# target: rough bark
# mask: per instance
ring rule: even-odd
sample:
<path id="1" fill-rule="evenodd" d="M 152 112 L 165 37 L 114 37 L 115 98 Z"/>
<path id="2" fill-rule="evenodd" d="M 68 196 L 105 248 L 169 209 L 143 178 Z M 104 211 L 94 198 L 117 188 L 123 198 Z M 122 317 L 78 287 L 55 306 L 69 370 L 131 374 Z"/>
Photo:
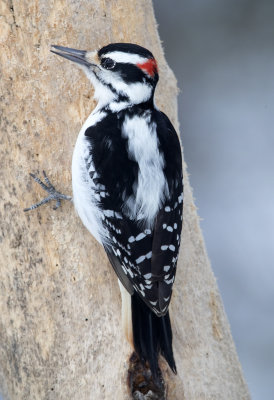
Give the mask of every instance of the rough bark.
<path id="1" fill-rule="evenodd" d="M 85 229 L 76 215 L 71 204 L 67 203 L 54 212 L 51 204 L 27 215 L 22 209 L 44 196 L 39 187 L 29 178 L 28 173 L 45 170 L 61 192 L 71 194 L 71 177 L 70 166 L 74 143 L 81 125 L 94 106 L 92 87 L 84 76 L 75 66 L 52 55 L 49 51 L 50 43 L 85 49 L 95 49 L 110 42 L 124 41 L 138 43 L 152 50 L 160 66 L 160 81 L 157 93 L 157 105 L 167 113 L 177 128 L 176 80 L 165 61 L 157 31 L 151 0 L 94 0 L 90 1 L 58 0 L 1 0 L 0 5 L 1 130 L 0 165 L 1 260 L 0 281 L 0 385 L 5 399 L 118 399 L 129 399 L 127 380 L 128 360 L 132 350 L 124 338 L 120 323 L 121 302 L 117 280 L 102 249 Z M 168 389 L 168 398 L 173 400 L 222 399 L 249 399 L 249 397 L 214 277 L 210 268 L 187 176 L 185 171 L 185 208 L 181 251 L 171 307 L 174 337 L 174 350 L 179 375 L 174 376 L 162 361 L 162 366 Z"/>

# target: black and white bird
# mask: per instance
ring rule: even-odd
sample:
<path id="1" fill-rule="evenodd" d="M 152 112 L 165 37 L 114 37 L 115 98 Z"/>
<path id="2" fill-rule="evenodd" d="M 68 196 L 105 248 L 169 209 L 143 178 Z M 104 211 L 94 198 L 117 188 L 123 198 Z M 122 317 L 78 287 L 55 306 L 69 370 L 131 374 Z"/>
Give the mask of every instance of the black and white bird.
<path id="1" fill-rule="evenodd" d="M 168 309 L 171 298 L 177 263 L 182 225 L 183 185 L 181 146 L 174 128 L 166 115 L 157 109 L 154 103 L 154 93 L 158 78 L 157 64 L 151 52 L 139 45 L 126 43 L 113 43 L 93 52 L 78 50 L 54 45 L 52 52 L 76 63 L 82 68 L 95 88 L 94 98 L 99 102 L 80 130 L 73 154 L 72 170 L 73 201 L 77 212 L 85 226 L 103 247 L 120 281 L 123 301 L 131 297 L 131 319 L 124 315 L 125 330 L 132 330 L 134 347 L 141 360 L 148 362 L 154 377 L 158 372 L 158 357 L 161 352 L 171 368 L 176 373 L 176 367 L 172 347 L 172 333 Z M 58 207 L 62 195 L 55 191 L 45 174 L 49 196 L 42 204 L 51 199 L 56 199 Z M 33 177 L 41 184 L 39 178 Z M 123 313 L 127 315 L 126 306 Z M 38 207 L 34 205 L 30 209 Z"/>

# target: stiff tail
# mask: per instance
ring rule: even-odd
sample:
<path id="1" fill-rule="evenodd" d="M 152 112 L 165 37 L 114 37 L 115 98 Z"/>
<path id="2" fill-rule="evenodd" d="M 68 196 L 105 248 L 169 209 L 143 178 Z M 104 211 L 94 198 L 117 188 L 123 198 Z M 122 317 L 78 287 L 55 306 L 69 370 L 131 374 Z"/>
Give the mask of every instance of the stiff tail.
<path id="1" fill-rule="evenodd" d="M 177 373 L 172 347 L 172 333 L 169 315 L 169 313 L 161 317 L 157 317 L 139 297 L 135 292 L 132 296 L 132 322 L 134 347 L 141 360 L 148 361 L 152 373 L 155 378 L 158 374 L 158 357 L 160 352 L 163 355 L 173 372 Z"/>

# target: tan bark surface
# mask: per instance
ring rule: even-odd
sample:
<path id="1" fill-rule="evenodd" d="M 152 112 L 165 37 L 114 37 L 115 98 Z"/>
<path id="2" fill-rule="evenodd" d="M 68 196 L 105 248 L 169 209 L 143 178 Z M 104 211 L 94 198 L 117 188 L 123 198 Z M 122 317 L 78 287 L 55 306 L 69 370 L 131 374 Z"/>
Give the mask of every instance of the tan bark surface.
<path id="1" fill-rule="evenodd" d="M 111 42 L 125 41 L 138 43 L 152 50 L 160 65 L 160 82 L 157 92 L 157 104 L 171 119 L 178 129 L 177 114 L 176 81 L 165 61 L 157 31 L 151 1 L 145 0 L 55 0 L 0 0 L 0 106 L 1 110 L 0 185 L 1 243 L 0 266 L 0 385 L 6 399 L 81 399 L 129 399 L 126 378 L 131 348 L 124 339 L 120 324 L 120 296 L 117 280 L 102 249 L 85 229 L 76 215 L 71 204 L 65 202 L 58 211 L 53 211 L 51 204 L 29 214 L 23 213 L 23 208 L 45 197 L 40 188 L 29 178 L 28 173 L 45 170 L 61 192 L 71 195 L 71 177 L 70 166 L 74 143 L 81 125 L 94 106 L 92 88 L 84 75 L 72 64 L 49 53 L 50 43 L 83 49 L 95 49 Z M 189 184 L 186 178 L 183 238 L 171 309 L 174 337 L 174 349 L 178 372 L 177 378 L 162 364 L 168 388 L 168 398 L 173 400 L 226 399 L 245 400 L 249 397 L 214 277 L 210 268 Z"/>

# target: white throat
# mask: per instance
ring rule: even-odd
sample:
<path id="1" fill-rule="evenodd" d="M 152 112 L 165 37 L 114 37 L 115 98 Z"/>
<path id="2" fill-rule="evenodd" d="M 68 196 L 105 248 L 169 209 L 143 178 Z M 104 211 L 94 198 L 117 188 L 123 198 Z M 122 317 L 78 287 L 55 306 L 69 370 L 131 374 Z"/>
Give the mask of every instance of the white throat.
<path id="1" fill-rule="evenodd" d="M 108 106 L 113 111 L 118 111 L 129 106 L 139 104 L 147 101 L 151 98 L 153 89 L 151 85 L 150 85 L 145 82 L 127 83 L 122 80 L 118 75 L 113 74 L 113 72 L 107 71 L 96 72 L 101 80 L 96 77 L 93 72 L 88 70 L 89 71 L 85 71 L 95 90 L 94 97 L 98 102 L 99 109 Z M 128 100 L 119 101 L 119 95 L 127 98 Z"/>

